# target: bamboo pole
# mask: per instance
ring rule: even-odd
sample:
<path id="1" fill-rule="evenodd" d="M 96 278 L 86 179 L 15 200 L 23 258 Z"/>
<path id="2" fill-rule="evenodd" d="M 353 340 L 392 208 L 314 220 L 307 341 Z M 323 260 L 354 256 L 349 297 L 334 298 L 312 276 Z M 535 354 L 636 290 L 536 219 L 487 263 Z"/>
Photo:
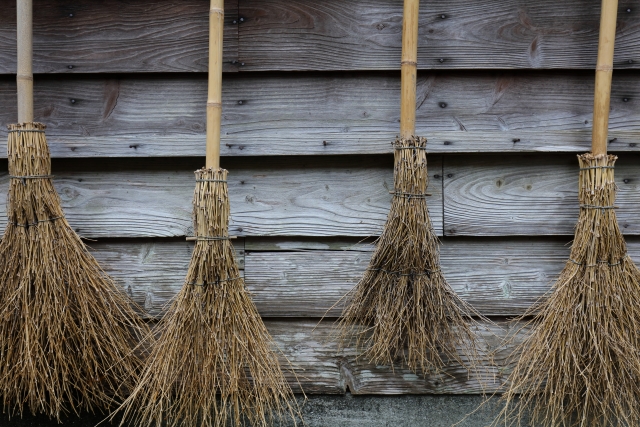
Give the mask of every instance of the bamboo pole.
<path id="1" fill-rule="evenodd" d="M 220 141 L 222 106 L 222 66 L 223 44 L 224 10 L 224 0 L 211 0 L 210 13 L 208 85 L 207 113 L 206 132 L 206 167 L 216 169 L 220 168 Z"/>
<path id="2" fill-rule="evenodd" d="M 18 123 L 33 122 L 33 84 L 32 61 L 32 0 L 17 0 L 17 75 L 18 113 Z"/>
<path id="3" fill-rule="evenodd" d="M 404 5 L 402 44 L 401 77 L 401 101 L 400 134 L 401 138 L 409 138 L 415 135 L 416 97 L 417 59 L 418 37 L 418 24 L 419 0 L 405 0 Z"/>
<path id="4" fill-rule="evenodd" d="M 595 155 L 603 155 L 607 153 L 607 143 L 610 101 L 611 86 L 613 67 L 614 46 L 616 30 L 616 24 L 618 0 L 602 0 L 600 29 L 594 101 L 594 109 L 592 139 L 592 153 Z"/>

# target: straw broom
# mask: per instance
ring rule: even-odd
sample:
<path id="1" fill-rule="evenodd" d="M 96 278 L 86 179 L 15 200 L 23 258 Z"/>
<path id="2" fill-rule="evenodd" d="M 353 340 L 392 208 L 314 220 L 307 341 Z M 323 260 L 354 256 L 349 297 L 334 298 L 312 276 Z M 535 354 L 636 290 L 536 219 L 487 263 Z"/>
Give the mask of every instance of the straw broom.
<path id="1" fill-rule="evenodd" d="M 3 409 L 11 414 L 41 413 L 58 420 L 67 413 L 110 408 L 135 383 L 132 379 L 141 364 L 132 350 L 148 330 L 132 307 L 129 299 L 103 271 L 65 219 L 60 200 L 52 183 L 50 154 L 46 141 L 43 124 L 33 122 L 32 27 L 32 0 L 21 0 L 17 2 L 18 20 L 18 124 L 9 125 L 8 158 L 10 181 L 8 204 L 8 222 L 0 246 L 0 374 L 0 387 Z"/>
<path id="2" fill-rule="evenodd" d="M 140 381 L 130 397 L 122 406 L 123 422 L 130 419 L 140 426 L 214 426 L 241 425 L 264 426 L 287 417 L 296 418 L 299 412 L 293 393 L 280 368 L 276 354 L 271 348 L 272 340 L 245 286 L 234 258 L 234 251 L 228 235 L 229 207 L 227 184 L 227 171 L 219 167 L 220 143 L 223 21 L 223 0 L 212 0 L 210 14 L 209 94 L 207 108 L 206 168 L 196 171 L 196 186 L 194 196 L 194 226 L 196 241 L 185 283 L 158 326 L 158 340 L 150 355 Z"/>
<path id="3" fill-rule="evenodd" d="M 580 211 L 570 257 L 547 299 L 543 300 L 526 314 L 534 316 L 530 324 L 535 329 L 517 350 L 520 354 L 503 398 L 506 404 L 495 424 L 520 424 L 520 419 L 527 414 L 534 425 L 553 427 L 635 426 L 640 425 L 640 307 L 640 272 L 629 257 L 624 239 L 619 229 L 614 208 L 615 195 L 614 166 L 617 156 L 607 155 L 607 134 L 617 7 L 617 0 L 603 0 L 595 88 L 592 152 L 579 156 L 579 191 Z"/>
<path id="4" fill-rule="evenodd" d="M 350 293 L 340 321 L 340 331 L 342 346 L 354 341 L 356 346 L 371 363 L 392 366 L 400 361 L 414 371 L 420 370 L 425 373 L 440 373 L 451 359 L 470 368 L 477 358 L 476 339 L 469 322 L 473 310 L 456 295 L 446 281 L 440 268 L 439 242 L 429 217 L 426 200 L 428 180 L 426 153 L 426 139 L 415 136 L 418 20 L 419 0 L 404 0 L 404 12 L 401 72 L 401 134 L 394 144 L 394 157 L 395 163 L 393 201 L 384 229 L 377 242 L 368 268 L 359 282 Z"/>

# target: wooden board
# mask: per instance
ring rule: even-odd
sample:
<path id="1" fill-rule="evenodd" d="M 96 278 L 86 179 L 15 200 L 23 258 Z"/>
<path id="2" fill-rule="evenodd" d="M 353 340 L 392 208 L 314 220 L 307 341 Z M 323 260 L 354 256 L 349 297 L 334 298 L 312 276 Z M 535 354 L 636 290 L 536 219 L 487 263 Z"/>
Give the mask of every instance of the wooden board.
<path id="1" fill-rule="evenodd" d="M 369 154 L 392 153 L 391 143 L 398 132 L 400 84 L 398 76 L 392 73 L 296 74 L 278 73 L 268 77 L 252 75 L 225 75 L 223 86 L 222 156 Z M 429 139 L 428 151 L 439 153 L 494 152 L 583 152 L 589 147 L 593 104 L 593 73 L 487 72 L 425 73 L 418 78 L 417 132 Z M 35 119 L 46 123 L 53 157 L 166 157 L 203 156 L 205 140 L 206 76 L 157 76 L 111 78 L 87 76 L 80 78 L 37 78 L 35 89 Z M 640 152 L 640 77 L 634 72 L 616 72 L 613 83 L 610 128 L 611 150 Z M 0 123 L 13 123 L 16 119 L 15 83 L 12 79 L 0 80 Z M 5 157 L 6 129 L 0 128 L 0 156 Z"/>
<path id="2" fill-rule="evenodd" d="M 420 9 L 418 66 L 423 69 L 480 68 L 595 68 L 600 8 L 599 2 L 545 0 L 533 2 L 514 0 L 486 0 L 480 3 L 461 0 L 436 0 L 422 3 Z M 247 19 L 240 29 L 240 60 L 246 63 L 244 70 L 306 70 L 399 69 L 401 46 L 402 1 L 358 0 L 352 1 L 330 0 L 319 2 L 307 0 L 241 0 L 239 14 Z M 638 67 L 639 60 L 640 21 L 637 17 L 640 10 L 636 1 L 624 0 L 619 2 L 618 30 L 614 63 L 616 68 Z"/>
<path id="3" fill-rule="evenodd" d="M 34 18 L 34 56 L 36 73 L 151 72 L 206 72 L 208 3 L 196 0 L 168 1 L 77 0 L 73 2 L 55 0 L 36 4 Z M 297 0 L 226 0 L 225 62 L 227 71 L 286 70 L 332 70 L 399 69 L 401 39 L 402 3 L 379 0 L 327 1 Z M 600 3 L 575 0 L 556 2 L 549 0 L 535 2 L 488 0 L 475 4 L 460 0 L 437 0 L 422 4 L 420 12 L 419 67 L 423 69 L 487 68 L 556 68 L 593 69 L 595 65 Z M 640 61 L 638 43 L 639 31 L 637 1 L 621 0 L 615 62 L 616 68 L 637 68 Z M 15 73 L 15 2 L 6 1 L 0 19 L 0 73 Z"/>
<path id="4" fill-rule="evenodd" d="M 340 352 L 333 338 L 334 330 L 331 323 L 321 323 L 305 321 L 286 322 L 280 321 L 266 321 L 266 325 L 280 349 L 293 365 L 294 371 L 287 376 L 296 390 L 294 375 L 298 376 L 299 384 L 306 393 L 344 393 L 348 390 L 354 394 L 479 394 L 484 391 L 490 393 L 500 389 L 508 372 L 507 359 L 515 344 L 519 343 L 524 335 L 520 333 L 509 346 L 500 349 L 502 340 L 507 334 L 509 326 L 503 323 L 497 326 L 483 325 L 478 331 L 481 356 L 479 371 L 467 375 L 467 371 L 452 362 L 446 369 L 444 375 L 417 375 L 407 369 L 373 365 L 360 358 L 355 350 L 349 347 Z M 496 349 L 495 366 L 492 367 L 486 354 Z"/>
<path id="5" fill-rule="evenodd" d="M 393 188 L 393 161 L 390 156 L 365 158 L 337 157 L 292 160 L 286 159 L 237 159 L 223 162 L 223 167 L 229 168 L 229 191 L 231 203 L 230 234 L 242 236 L 332 236 L 336 235 L 357 236 L 379 235 L 384 225 L 392 197 L 389 193 Z M 187 159 L 180 161 L 109 161 L 95 160 L 90 162 L 64 161 L 53 164 L 54 182 L 70 224 L 81 235 L 88 237 L 170 237 L 191 235 L 192 222 L 191 217 L 193 190 L 195 185 L 193 171 L 202 165 L 200 161 Z M 441 158 L 431 155 L 429 162 L 430 173 L 439 177 L 431 179 L 429 203 L 434 226 L 438 233 L 442 231 Z M 0 174 L 0 194 L 7 194 L 9 178 L 6 171 Z M 0 228 L 6 225 L 6 198 L 0 198 Z"/>
<path id="6" fill-rule="evenodd" d="M 37 2 L 34 6 L 33 44 L 34 50 L 34 73 L 81 73 L 182 72 L 207 71 L 207 56 L 209 7 L 207 2 L 197 1 L 185 1 L 153 0 L 129 2 L 120 0 L 93 1 L 89 0 L 55 0 Z M 0 73 L 16 74 L 16 17 L 15 2 L 5 1 L 0 19 Z M 225 0 L 224 72 L 238 72 L 238 0 Z"/>
<path id="7" fill-rule="evenodd" d="M 184 283 L 194 244 L 183 239 L 139 239 L 123 241 L 86 242 L 92 253 L 106 272 L 112 277 L 143 310 L 146 317 L 154 318 L 161 315 L 164 309 L 178 293 Z M 236 261 L 244 276 L 245 257 L 244 250 L 244 239 L 231 240 L 236 250 Z"/>
<path id="8" fill-rule="evenodd" d="M 244 271 L 245 281 L 262 316 L 269 318 L 302 318 L 337 317 L 341 311 L 341 303 L 329 311 L 357 282 L 367 267 L 372 248 L 371 244 L 358 244 L 356 239 L 328 240 L 324 243 L 301 240 L 265 239 L 247 238 L 233 241 L 239 266 Z M 453 290 L 485 316 L 520 316 L 534 302 L 545 294 L 563 267 L 569 255 L 568 238 L 445 238 L 441 250 L 442 268 Z M 94 255 L 106 271 L 116 279 L 149 316 L 159 316 L 165 306 L 179 291 L 182 286 L 194 245 L 181 239 L 139 239 L 123 241 L 88 242 Z M 628 241 L 631 258 L 640 263 L 640 238 L 631 236 Z"/>
<path id="9" fill-rule="evenodd" d="M 579 172 L 577 159 L 572 156 L 543 156 L 447 157 L 444 166 L 444 195 L 445 235 L 572 235 L 578 217 L 579 205 L 577 197 Z M 619 187 L 616 205 L 620 208 L 616 212 L 621 230 L 627 235 L 640 234 L 640 224 L 638 217 L 640 170 L 638 166 L 640 159 L 637 155 L 627 154 L 621 156 L 616 165 L 616 181 Z"/>

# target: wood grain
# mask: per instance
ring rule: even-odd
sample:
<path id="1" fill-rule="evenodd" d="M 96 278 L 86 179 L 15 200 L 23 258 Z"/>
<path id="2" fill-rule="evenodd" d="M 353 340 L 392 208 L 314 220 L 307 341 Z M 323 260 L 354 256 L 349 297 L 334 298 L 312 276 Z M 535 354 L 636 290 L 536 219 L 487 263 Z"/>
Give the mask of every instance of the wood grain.
<path id="1" fill-rule="evenodd" d="M 353 394 L 477 394 L 499 390 L 509 370 L 507 360 L 515 344 L 521 341 L 523 334 L 518 334 L 510 345 L 501 348 L 502 339 L 509 333 L 509 325 L 503 324 L 493 326 L 484 324 L 478 331 L 482 357 L 478 371 L 467 375 L 467 371 L 454 364 L 447 366 L 443 375 L 417 375 L 406 369 L 396 367 L 393 371 L 389 366 L 374 366 L 359 358 L 352 347 L 339 351 L 333 336 L 334 331 L 331 324 L 326 322 L 321 323 L 305 321 L 286 322 L 280 321 L 265 321 L 266 325 L 283 354 L 291 361 L 294 371 L 287 376 L 296 388 L 294 374 L 298 376 L 299 384 L 306 393 L 344 393 L 348 390 Z M 496 351 L 494 367 L 486 354 L 492 351 Z"/>
<path id="2" fill-rule="evenodd" d="M 390 73 L 294 74 L 277 73 L 268 77 L 252 75 L 225 75 L 223 86 L 222 156 L 366 154 L 391 153 L 391 143 L 399 131 L 400 77 Z M 417 132 L 428 138 L 428 151 L 439 153 L 495 152 L 583 152 L 589 148 L 593 100 L 593 73 L 557 71 L 551 74 L 536 72 L 485 72 L 421 72 L 418 81 Z M 206 75 L 130 77 L 106 79 L 102 76 L 84 76 L 80 78 L 41 78 L 35 86 L 36 119 L 48 125 L 48 134 L 53 157 L 158 157 L 203 156 L 205 143 Z M 610 128 L 610 150 L 640 152 L 640 78 L 635 72 L 617 71 L 613 81 Z M 11 123 L 16 121 L 14 80 L 0 80 L 0 123 Z M 0 129 L 0 156 L 5 156 L 6 129 Z"/>
<path id="3" fill-rule="evenodd" d="M 89 0 L 55 0 L 37 2 L 34 8 L 34 73 L 129 73 L 184 72 L 207 71 L 208 3 L 194 0 L 176 2 L 168 0 L 152 0 L 131 2 L 122 0 L 93 1 Z M 4 1 L 0 21 L 0 74 L 14 74 L 16 69 L 15 41 L 16 37 L 16 19 L 15 2 Z M 225 38 L 224 71 L 229 72 L 238 71 L 238 0 L 225 0 Z"/>
<path id="4" fill-rule="evenodd" d="M 578 187 L 578 163 L 574 156 L 561 155 L 557 156 L 537 156 L 455 157 L 447 158 L 444 167 L 444 195 L 445 235 L 572 235 L 579 211 L 577 195 Z M 616 165 L 616 181 L 619 187 L 616 205 L 620 208 L 616 212 L 621 230 L 628 235 L 640 234 L 640 225 L 637 214 L 640 195 L 638 191 L 640 181 L 639 156 L 630 154 L 621 155 Z"/>
<path id="5" fill-rule="evenodd" d="M 520 0 L 486 0 L 478 3 L 461 0 L 435 0 L 423 4 L 420 9 L 418 66 L 423 69 L 488 68 L 560 68 L 595 69 L 600 7 L 599 2 L 585 2 L 577 0 L 559 2 L 550 0 L 527 2 Z M 346 2 L 339 0 L 316 2 L 305 0 L 241 0 L 239 14 L 247 19 L 240 29 L 240 60 L 246 63 L 243 70 L 332 70 L 399 69 L 402 19 L 402 2 L 390 2 L 382 0 L 358 0 Z M 637 68 L 639 63 L 640 21 L 636 18 L 640 10 L 634 0 L 621 1 L 614 64 L 616 68 Z"/>
<path id="6" fill-rule="evenodd" d="M 276 238 L 263 239 L 248 238 L 233 241 L 239 266 L 243 270 L 246 283 L 262 316 L 266 318 L 301 318 L 338 317 L 341 311 L 341 303 L 328 312 L 355 284 L 367 266 L 373 247 L 369 244 L 358 244 L 356 239 L 324 239 L 326 243 Z M 500 317 L 522 315 L 529 306 L 547 292 L 567 260 L 569 252 L 568 238 L 555 238 L 445 238 L 441 250 L 442 267 L 449 282 L 457 293 L 484 315 Z M 116 279 L 149 316 L 159 316 L 165 306 L 179 291 L 182 286 L 194 244 L 178 239 L 135 239 L 137 240 L 88 242 L 94 255 L 106 271 Z M 628 241 L 631 258 L 640 262 L 640 238 L 630 237 Z M 321 249 L 324 244 L 335 249 Z"/>
<path id="7" fill-rule="evenodd" d="M 262 159 L 223 162 L 223 167 L 230 169 L 229 190 L 231 205 L 230 234 L 240 236 L 332 236 L 336 235 L 355 236 L 378 235 L 384 225 L 392 197 L 388 192 L 393 189 L 393 162 L 391 158 L 378 156 L 369 158 L 329 157 L 291 161 L 285 158 L 266 161 Z M 79 234 L 90 238 L 111 237 L 170 237 L 192 235 L 191 215 L 194 180 L 193 170 L 203 165 L 199 162 L 186 159 L 182 161 L 124 162 L 120 160 L 84 162 L 84 166 L 72 161 L 54 163 L 53 170 L 55 187 L 61 196 L 63 208 L 71 225 Z M 428 200 L 435 229 L 442 234 L 441 158 L 431 155 L 429 167 L 433 176 L 429 190 L 432 195 Z M 9 178 L 6 171 L 0 174 L 0 194 L 7 194 Z M 0 228 L 6 225 L 6 199 L 0 199 Z"/>

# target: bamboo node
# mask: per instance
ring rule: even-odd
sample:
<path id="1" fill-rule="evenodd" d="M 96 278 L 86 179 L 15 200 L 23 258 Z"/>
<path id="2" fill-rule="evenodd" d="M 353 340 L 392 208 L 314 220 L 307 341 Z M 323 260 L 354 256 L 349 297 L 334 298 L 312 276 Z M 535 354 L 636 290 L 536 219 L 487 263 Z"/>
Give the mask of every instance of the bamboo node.
<path id="1" fill-rule="evenodd" d="M 611 65 L 599 65 L 596 67 L 596 71 L 613 71 L 613 66 Z"/>
<path id="2" fill-rule="evenodd" d="M 222 104 L 217 102 L 207 102 L 207 107 L 222 108 Z"/>
<path id="3" fill-rule="evenodd" d="M 32 75 L 24 74 L 17 74 L 16 79 L 18 80 L 22 80 L 33 81 L 33 77 Z"/>
<path id="4" fill-rule="evenodd" d="M 415 61 L 411 61 L 403 60 L 405 61 L 401 61 L 401 65 L 405 65 L 416 66 L 417 68 L 417 62 Z"/>
<path id="5" fill-rule="evenodd" d="M 218 13 L 216 14 L 224 15 L 224 9 L 216 8 L 211 8 L 209 12 L 210 14 L 210 15 L 214 14 Z"/>

